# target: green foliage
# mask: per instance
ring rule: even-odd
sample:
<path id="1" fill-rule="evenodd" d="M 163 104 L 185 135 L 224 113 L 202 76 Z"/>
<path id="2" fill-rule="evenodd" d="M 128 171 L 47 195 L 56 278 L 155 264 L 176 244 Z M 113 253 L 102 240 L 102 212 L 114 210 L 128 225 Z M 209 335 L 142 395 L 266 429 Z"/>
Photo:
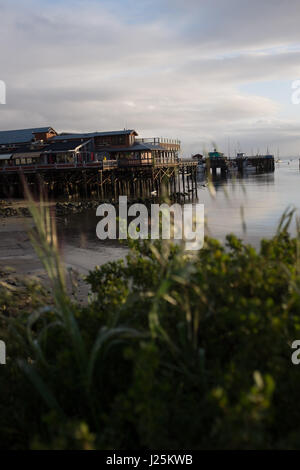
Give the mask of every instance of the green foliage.
<path id="1" fill-rule="evenodd" d="M 289 237 L 284 221 L 274 239 L 263 240 L 259 251 L 243 243 L 233 235 L 228 236 L 225 246 L 213 239 L 207 239 L 204 248 L 194 255 L 187 255 L 180 247 L 164 242 L 130 242 L 131 248 L 126 263 L 122 261 L 107 264 L 90 273 L 87 279 L 94 295 L 88 305 L 82 306 L 70 300 L 66 291 L 54 237 L 47 232 L 51 229 L 48 218 L 39 217 L 39 229 L 32 238 L 53 282 L 53 297 L 46 303 L 39 289 L 28 285 L 22 293 L 25 300 L 15 296 L 0 282 L 1 334 L 7 343 L 8 355 L 7 366 L 1 368 L 0 391 L 0 440 L 2 448 L 71 449 L 258 449 L 299 448 L 300 418 L 300 370 L 291 363 L 291 342 L 300 336 L 300 310 L 299 239 Z"/>

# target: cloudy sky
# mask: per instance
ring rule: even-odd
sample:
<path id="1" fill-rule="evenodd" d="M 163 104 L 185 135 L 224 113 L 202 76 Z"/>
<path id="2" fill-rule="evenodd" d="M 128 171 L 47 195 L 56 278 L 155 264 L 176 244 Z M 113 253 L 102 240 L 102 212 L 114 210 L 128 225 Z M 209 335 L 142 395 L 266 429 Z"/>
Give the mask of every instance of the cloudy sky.
<path id="1" fill-rule="evenodd" d="M 1 22 L 1 79 L 7 84 L 7 105 L 0 105 L 0 129 L 51 125 L 58 131 L 79 131 L 135 128 L 142 136 L 163 136 L 181 139 L 184 155 L 210 148 L 214 141 L 226 153 L 238 150 L 249 152 L 270 150 L 281 155 L 300 155 L 300 105 L 292 104 L 292 83 L 300 78 L 300 0 L 294 0 L 148 0 L 8 0 L 0 0 Z"/>

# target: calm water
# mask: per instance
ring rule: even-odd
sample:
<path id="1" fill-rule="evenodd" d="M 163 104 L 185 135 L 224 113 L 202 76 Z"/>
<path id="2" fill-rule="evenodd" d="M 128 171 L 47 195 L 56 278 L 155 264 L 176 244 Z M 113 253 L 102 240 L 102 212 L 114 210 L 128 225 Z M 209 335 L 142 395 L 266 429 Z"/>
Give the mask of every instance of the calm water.
<path id="1" fill-rule="evenodd" d="M 299 160 L 295 159 L 283 159 L 282 163 L 275 164 L 275 173 L 253 174 L 245 175 L 241 178 L 231 178 L 223 179 L 217 176 L 214 182 L 216 193 L 215 200 L 211 197 L 206 187 L 200 186 L 199 201 L 205 204 L 205 210 L 210 234 L 219 239 L 223 239 L 227 233 L 232 232 L 249 242 L 257 246 L 261 238 L 273 236 L 281 216 L 285 209 L 291 205 L 300 210 L 300 183 Z M 246 234 L 243 230 L 241 211 L 242 206 L 246 225 Z"/>
<path id="2" fill-rule="evenodd" d="M 273 236 L 283 211 L 289 206 L 293 206 L 300 210 L 300 175 L 298 159 L 283 159 L 282 163 L 276 164 L 275 173 L 255 174 L 249 174 L 242 177 L 229 177 L 224 179 L 217 175 L 214 180 L 216 195 L 213 199 L 203 179 L 199 176 L 198 187 L 198 194 L 199 202 L 204 203 L 209 232 L 214 237 L 223 240 L 227 233 L 233 232 L 253 245 L 258 246 L 260 238 Z M 95 231 L 98 220 L 95 215 L 95 211 L 87 211 L 87 212 L 70 216 L 59 221 L 61 236 L 67 244 L 88 251 L 92 250 L 95 256 L 95 264 L 100 264 L 102 259 L 106 261 L 109 253 L 109 259 L 115 259 L 124 255 L 126 249 L 117 242 L 109 241 L 102 242 L 97 239 Z M 246 225 L 246 232 L 243 231 L 241 212 L 241 206 L 243 208 Z"/>

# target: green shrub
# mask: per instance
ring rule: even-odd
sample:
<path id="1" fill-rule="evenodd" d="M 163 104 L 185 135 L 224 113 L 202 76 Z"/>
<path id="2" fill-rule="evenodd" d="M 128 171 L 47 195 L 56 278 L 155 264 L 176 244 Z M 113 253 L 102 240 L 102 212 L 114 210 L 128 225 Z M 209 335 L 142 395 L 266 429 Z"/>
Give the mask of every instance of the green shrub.
<path id="1" fill-rule="evenodd" d="M 23 302 L 17 316 L 16 307 L 21 299 L 8 297 L 6 288 L 0 285 L 1 326 L 8 348 L 7 366 L 1 368 L 0 399 L 0 440 L 2 448 L 117 449 L 260 449 L 299 448 L 300 416 L 300 370 L 291 363 L 291 342 L 300 337 L 299 242 L 288 235 L 287 227 L 282 226 L 272 240 L 263 240 L 258 251 L 230 235 L 225 245 L 208 238 L 204 248 L 192 256 L 186 254 L 181 247 L 164 242 L 132 244 L 126 263 L 122 261 L 110 263 L 91 272 L 87 279 L 94 295 L 88 305 L 80 306 L 67 296 L 62 272 L 57 255 L 56 240 L 45 214 L 35 213 L 40 229 L 31 236 L 53 284 L 53 298 L 45 304 L 45 299 L 41 302 L 39 289 L 27 288 L 25 295 L 33 296 L 36 304 Z"/>

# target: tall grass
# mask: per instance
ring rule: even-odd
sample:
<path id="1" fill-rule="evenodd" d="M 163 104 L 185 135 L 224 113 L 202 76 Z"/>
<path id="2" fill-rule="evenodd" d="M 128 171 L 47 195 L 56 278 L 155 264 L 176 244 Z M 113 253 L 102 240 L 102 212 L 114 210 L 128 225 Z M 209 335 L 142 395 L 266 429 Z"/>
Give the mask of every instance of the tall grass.
<path id="1" fill-rule="evenodd" d="M 19 349 L 18 371 L 10 357 L 6 379 L 10 385 L 13 398 L 10 410 L 17 409 L 17 417 L 2 406 L 1 413 L 6 413 L 6 424 L 13 436 L 26 436 L 20 447 L 40 447 L 48 445 L 53 448 L 169 448 L 278 448 L 283 445 L 299 448 L 297 438 L 300 425 L 299 382 L 290 366 L 290 343 L 300 331 L 299 236 L 295 239 L 289 238 L 288 231 L 293 215 L 290 209 L 284 214 L 275 237 L 262 242 L 259 252 L 232 236 L 227 237 L 227 246 L 207 238 L 204 248 L 192 257 L 186 255 L 182 246 L 165 241 L 130 242 L 130 251 L 126 264 L 122 261 L 108 264 L 91 272 L 87 278 L 95 298 L 88 306 L 81 306 L 68 295 L 63 257 L 58 245 L 55 222 L 43 200 L 36 204 L 29 193 L 29 206 L 35 226 L 30 233 L 31 241 L 50 279 L 52 291 L 51 301 L 31 314 L 13 318 L 12 340 L 23 344 Z M 6 437 L 5 427 L 0 424 L 0 439 Z M 292 406 L 295 424 L 287 419 Z M 3 380 L 0 386 L 0 399 L 4 392 Z"/>
<path id="2" fill-rule="evenodd" d="M 48 345 L 47 340 L 50 330 L 55 329 L 55 335 L 64 337 L 65 345 L 74 361 L 75 375 L 78 381 L 78 385 L 83 392 L 84 399 L 95 426 L 98 430 L 97 417 L 102 409 L 98 399 L 93 382 L 96 363 L 104 357 L 107 349 L 112 348 L 122 342 L 144 337 L 140 332 L 133 328 L 121 325 L 113 327 L 104 326 L 100 324 L 92 344 L 83 335 L 83 329 L 79 326 L 77 317 L 79 309 L 78 305 L 70 299 L 66 287 L 66 274 L 63 262 L 63 254 L 59 250 L 55 218 L 51 217 L 48 205 L 41 195 L 40 203 L 35 202 L 27 188 L 28 207 L 34 222 L 34 227 L 29 233 L 30 239 L 38 257 L 42 263 L 51 282 L 53 304 L 34 312 L 28 319 L 26 330 L 28 343 L 31 347 L 32 361 L 19 360 L 19 365 L 47 406 L 54 410 L 63 418 L 64 412 L 59 402 L 58 393 L 48 386 L 45 377 L 53 372 L 53 365 L 46 358 Z M 45 326 L 41 328 L 35 327 L 49 311 L 51 313 Z M 41 375 L 34 366 L 36 361 L 43 366 Z"/>

